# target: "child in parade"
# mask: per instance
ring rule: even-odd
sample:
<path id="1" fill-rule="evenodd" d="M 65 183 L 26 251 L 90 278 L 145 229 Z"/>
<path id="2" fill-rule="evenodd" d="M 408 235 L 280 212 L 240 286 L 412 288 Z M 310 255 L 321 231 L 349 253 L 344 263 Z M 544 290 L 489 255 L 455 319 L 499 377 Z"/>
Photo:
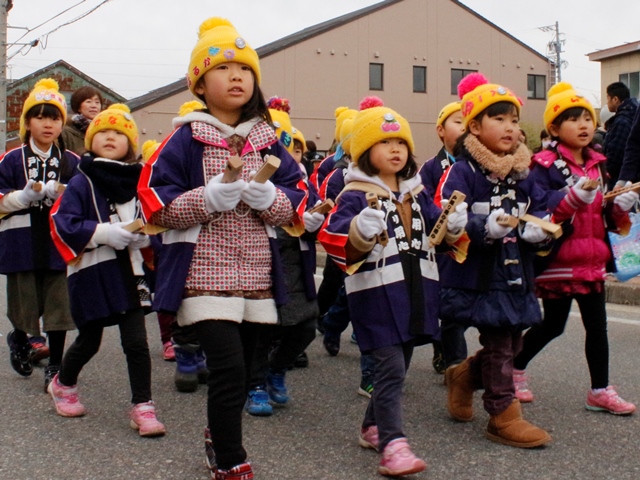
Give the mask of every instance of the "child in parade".
<path id="1" fill-rule="evenodd" d="M 360 110 L 354 119 L 350 146 L 352 162 L 345 179 L 346 186 L 319 234 L 319 239 L 333 260 L 350 275 L 344 280 L 350 311 L 359 313 L 351 318 L 361 352 L 372 353 L 376 361 L 373 394 L 366 411 L 360 432 L 360 445 L 382 453 L 378 472 L 384 475 L 405 475 L 426 470 L 426 463 L 413 454 L 403 430 L 402 413 L 402 388 L 415 344 L 438 334 L 438 273 L 434 250 L 426 239 L 441 212 L 432 202 L 417 174 L 418 168 L 413 156 L 414 144 L 408 122 L 396 112 L 383 106 L 376 97 L 363 100 Z M 467 216 L 464 202 L 449 217 L 445 239 L 450 244 L 463 234 Z M 388 233 L 388 246 L 378 243 L 377 239 Z M 367 193 L 375 195 L 375 206 L 368 206 Z M 381 199 L 382 209 L 377 208 Z"/>
<path id="2" fill-rule="evenodd" d="M 448 411 L 456 421 L 467 422 L 473 419 L 473 390 L 484 389 L 483 404 L 490 417 L 486 432 L 490 440 L 515 447 L 528 448 L 544 445 L 551 440 L 549 433 L 523 420 L 513 383 L 513 358 L 520 349 L 523 330 L 542 321 L 540 311 L 534 292 L 533 257 L 536 248 L 548 244 L 548 237 L 541 227 L 528 221 L 522 229 L 501 223 L 505 215 L 518 217 L 527 211 L 540 217 L 544 215 L 545 204 L 540 191 L 528 176 L 530 160 L 528 148 L 519 142 L 519 118 L 521 102 L 512 91 L 503 86 L 489 83 L 481 73 L 474 73 L 464 78 L 459 85 L 465 133 L 459 138 L 455 153 L 456 162 L 446 172 L 441 185 L 442 199 L 448 199 L 456 190 L 464 194 L 470 206 L 469 221 L 466 227 L 469 252 L 463 264 L 446 257 L 439 264 L 441 277 L 440 316 L 444 320 L 478 328 L 482 348 L 459 365 L 449 367 L 445 373 L 448 390 Z"/>
<path id="3" fill-rule="evenodd" d="M 534 165 L 531 175 L 548 197 L 547 204 L 555 222 L 564 224 L 565 236 L 551 260 L 536 280 L 536 292 L 542 300 L 544 312 L 543 322 L 533 327 L 524 335 L 523 348 L 514 360 L 514 377 L 517 394 L 522 401 L 532 401 L 533 397 L 525 370 L 530 361 L 550 342 L 563 333 L 569 316 L 572 300 L 577 300 L 586 334 L 585 351 L 592 387 L 587 393 L 586 410 L 603 411 L 618 415 L 630 415 L 636 410 L 635 405 L 622 399 L 609 383 L 609 352 L 605 298 L 604 274 L 612 257 L 607 240 L 607 230 L 629 231 L 628 211 L 635 205 L 639 195 L 632 191 L 620 194 L 607 204 L 603 200 L 603 190 L 606 190 L 607 181 L 603 167 L 607 159 L 591 147 L 596 124 L 596 116 L 592 105 L 568 83 L 562 82 L 550 88 L 544 116 L 545 125 L 554 143 L 533 157 Z M 600 188 L 587 190 L 580 188 L 588 180 L 596 180 Z"/>
<path id="4" fill-rule="evenodd" d="M 67 266 L 67 273 L 72 316 L 78 328 L 79 334 L 64 356 L 60 370 L 48 387 L 58 415 L 75 418 L 85 414 L 85 409 L 78 397 L 78 377 L 83 368 L 99 350 L 105 327 L 118 325 L 122 347 L 126 357 L 131 393 L 130 425 L 144 437 L 164 435 L 166 427 L 157 420 L 151 394 L 151 365 L 145 323 L 145 312 L 150 309 L 151 299 L 143 268 L 144 259 L 140 250 L 150 245 L 149 236 L 130 232 L 126 227 L 141 216 L 136 193 L 142 166 L 137 160 L 138 130 L 127 105 L 114 104 L 93 118 L 85 137 L 86 154 L 82 156 L 78 174 L 70 182 L 64 194 L 55 204 L 51 214 L 52 237 Z"/>
<path id="5" fill-rule="evenodd" d="M 261 75 L 258 56 L 227 19 L 213 17 L 201 24 L 197 43 L 192 51 L 187 78 L 190 91 L 206 104 L 207 110 L 193 112 L 182 117 L 156 157 L 145 165 L 138 189 L 145 217 L 151 223 L 171 228 L 163 236 L 163 252 L 158 266 L 154 309 L 176 313 L 179 326 L 194 325 L 209 368 L 205 452 L 213 479 L 253 479 L 253 472 L 243 445 L 242 418 L 256 339 L 265 326 L 277 323 L 277 305 L 287 302 L 273 226 L 300 222 L 306 205 L 306 194 L 296 186 L 303 177 L 299 167 L 278 141 L 272 127 L 260 85 Z M 269 154 L 277 157 L 282 161 L 272 177 L 263 183 L 252 180 L 254 173 L 267 162 Z M 238 177 L 227 183 L 222 182 L 227 162 L 232 155 L 238 155 L 244 163 Z"/>
<path id="6" fill-rule="evenodd" d="M 7 315 L 14 329 L 7 336 L 10 352 L 10 362 L 16 372 L 25 377 L 32 375 L 35 350 L 28 340 L 28 335 L 40 336 L 40 316 L 49 342 L 49 363 L 44 372 L 44 390 L 59 370 L 63 355 L 67 331 L 75 329 L 70 310 L 64 262 L 54 246 L 50 235 L 49 216 L 54 201 L 60 196 L 64 186 L 77 171 L 79 156 L 65 149 L 60 136 L 66 117 L 67 109 L 64 96 L 59 92 L 57 82 L 52 79 L 44 79 L 37 82 L 25 101 L 20 119 L 20 136 L 24 143 L 19 147 L 4 154 L 0 161 L 0 273 L 7 275 Z"/>
<path id="7" fill-rule="evenodd" d="M 443 145 L 436 156 L 426 161 L 421 168 L 419 173 L 427 191 L 437 205 L 440 205 L 441 199 L 436 194 L 442 176 L 455 161 L 453 153 L 457 140 L 464 132 L 462 121 L 461 105 L 458 101 L 447 104 L 440 110 L 436 122 L 436 132 Z M 434 353 L 432 363 L 434 370 L 438 373 L 443 374 L 448 366 L 460 363 L 467 357 L 467 350 L 463 327 L 453 322 L 441 323 L 441 339 L 433 342 Z"/>
<path id="8" fill-rule="evenodd" d="M 278 323 L 269 327 L 258 340 L 253 360 L 252 372 L 245 410 L 250 414 L 256 416 L 270 416 L 273 412 L 272 404 L 278 406 L 286 406 L 290 398 L 286 382 L 286 370 L 295 363 L 315 337 L 316 322 L 318 315 L 314 277 L 316 266 L 315 233 L 324 222 L 324 214 L 303 212 L 303 224 L 275 227 L 288 299 L 286 304 L 278 306 Z M 301 164 L 304 140 L 299 131 L 294 129 L 288 114 L 290 107 L 287 99 L 279 97 L 272 97 L 267 102 L 274 129 L 277 136 L 293 157 L 305 178 L 298 186 L 308 192 L 307 208 L 313 207 L 320 200 L 314 188 L 307 183 L 306 172 Z"/>

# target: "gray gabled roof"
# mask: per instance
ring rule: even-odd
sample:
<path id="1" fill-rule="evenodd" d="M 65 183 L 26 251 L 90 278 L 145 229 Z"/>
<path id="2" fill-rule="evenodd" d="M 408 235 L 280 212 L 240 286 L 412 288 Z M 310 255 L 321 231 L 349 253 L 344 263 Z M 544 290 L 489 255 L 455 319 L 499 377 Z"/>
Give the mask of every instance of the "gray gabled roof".
<path id="1" fill-rule="evenodd" d="M 8 84 L 8 89 L 10 89 L 37 78 L 41 77 L 51 70 L 58 67 L 62 67 L 70 71 L 75 75 L 96 88 L 100 91 L 108 94 L 118 101 L 123 103 L 127 100 L 125 98 L 84 73 L 63 60 L 59 60 L 51 64 L 44 67 L 22 78 L 15 80 Z"/>
<path id="2" fill-rule="evenodd" d="M 377 11 L 398 3 L 404 0 L 384 0 L 378 3 L 307 28 L 255 49 L 261 59 L 283 50 L 291 46 L 319 35 L 338 27 L 342 26 Z M 132 112 L 148 105 L 187 90 L 186 79 L 181 79 L 162 87 L 151 91 L 127 102 Z M 457 0 L 450 0 L 455 4 L 467 11 L 547 62 L 548 58 L 541 54 Z"/>

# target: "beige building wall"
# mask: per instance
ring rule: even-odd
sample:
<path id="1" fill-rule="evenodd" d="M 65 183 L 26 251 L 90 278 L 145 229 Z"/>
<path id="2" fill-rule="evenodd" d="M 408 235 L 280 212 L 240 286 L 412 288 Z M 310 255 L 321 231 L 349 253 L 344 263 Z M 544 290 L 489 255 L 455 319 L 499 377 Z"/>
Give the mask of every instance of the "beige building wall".
<path id="1" fill-rule="evenodd" d="M 520 95 L 524 102 L 522 121 L 531 124 L 533 132 L 542 128 L 542 116 L 546 100 L 527 100 L 527 74 L 546 75 L 548 89 L 548 65 L 545 59 L 454 0 L 403 0 L 284 48 L 261 59 L 262 88 L 266 98 L 276 95 L 288 98 L 292 107 L 292 123 L 323 150 L 329 148 L 334 137 L 335 123 L 334 110 L 340 105 L 357 109 L 360 101 L 365 95 L 377 95 L 389 106 L 407 118 L 411 125 L 420 164 L 435 154 L 441 146 L 435 133 L 435 119 L 442 106 L 459 98 L 451 93 L 451 68 L 479 70 L 492 82 L 506 85 Z M 194 98 L 187 89 L 133 112 L 141 132 L 141 143 L 147 139 L 162 140 L 171 130 L 171 122 L 181 104 Z M 384 63 L 384 91 L 369 91 L 369 63 Z M 413 66 L 427 66 L 427 93 L 413 93 Z"/>
<path id="2" fill-rule="evenodd" d="M 636 52 L 636 53 L 618 56 L 601 61 L 601 97 L 604 103 L 606 96 L 606 87 L 614 82 L 618 82 L 620 74 L 640 71 L 640 52 Z"/>
<path id="3" fill-rule="evenodd" d="M 451 68 L 479 70 L 493 82 L 509 86 L 524 100 L 523 121 L 532 123 L 537 131 L 541 127 L 545 100 L 527 100 L 527 74 L 548 75 L 548 64 L 546 60 L 451 0 L 405 0 L 309 39 L 262 59 L 263 87 L 266 96 L 277 95 L 288 98 L 292 107 L 291 115 L 293 124 L 302 131 L 306 138 L 314 140 L 320 149 L 329 148 L 334 135 L 335 119 L 333 112 L 338 105 L 356 108 L 363 96 L 375 94 L 382 98 L 387 105 L 406 117 L 411 124 L 419 161 L 424 161 L 434 155 L 441 146 L 435 133 L 435 119 L 442 106 L 459 98 L 451 93 Z M 369 91 L 369 63 L 384 63 L 384 91 Z M 427 93 L 413 93 L 413 65 L 427 67 Z"/>

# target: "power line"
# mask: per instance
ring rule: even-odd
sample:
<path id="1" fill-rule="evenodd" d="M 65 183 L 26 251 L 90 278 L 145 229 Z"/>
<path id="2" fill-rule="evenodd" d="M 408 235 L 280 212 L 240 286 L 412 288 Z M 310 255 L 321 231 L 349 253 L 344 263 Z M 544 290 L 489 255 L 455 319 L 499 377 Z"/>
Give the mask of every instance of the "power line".
<path id="1" fill-rule="evenodd" d="M 22 36 L 17 39 L 16 39 L 14 43 L 19 41 L 31 32 L 39 28 L 49 22 L 60 16 L 79 5 L 86 2 L 88 0 L 81 0 L 81 1 L 74 5 L 66 9 L 45 21 L 35 27 L 31 28 L 27 28 L 27 30 Z M 10 44 L 9 47 L 11 46 Z"/>
<path id="2" fill-rule="evenodd" d="M 84 18 L 95 11 L 102 6 L 112 0 L 102 0 L 98 5 L 92 8 L 86 12 L 75 18 L 58 26 L 52 30 L 44 34 L 40 37 L 43 50 L 46 49 L 49 36 L 64 27 L 74 23 Z M 15 57 L 19 53 L 21 53 L 24 48 L 28 46 L 29 50 L 22 55 L 25 55 L 29 52 L 33 45 L 29 44 L 23 46 L 17 51 L 7 58 L 10 60 Z M 79 3 L 82 3 L 87 0 L 83 0 Z M 47 23 L 48 21 L 43 23 Z M 60 14 L 56 15 L 59 16 Z"/>

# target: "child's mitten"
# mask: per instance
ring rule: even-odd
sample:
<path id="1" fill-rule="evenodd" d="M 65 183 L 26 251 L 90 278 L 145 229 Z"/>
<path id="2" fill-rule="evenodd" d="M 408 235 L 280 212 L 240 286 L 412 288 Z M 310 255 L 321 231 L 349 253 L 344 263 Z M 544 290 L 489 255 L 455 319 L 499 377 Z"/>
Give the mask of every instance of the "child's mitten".
<path id="1" fill-rule="evenodd" d="M 370 239 L 386 230 L 385 213 L 382 211 L 367 206 L 356 218 L 356 227 L 359 233 L 365 238 Z"/>
<path id="2" fill-rule="evenodd" d="M 211 213 L 228 211 L 234 209 L 241 199 L 241 194 L 247 183 L 240 179 L 230 183 L 222 183 L 223 174 L 221 173 L 210 180 L 205 187 L 204 193 L 206 209 Z"/>

